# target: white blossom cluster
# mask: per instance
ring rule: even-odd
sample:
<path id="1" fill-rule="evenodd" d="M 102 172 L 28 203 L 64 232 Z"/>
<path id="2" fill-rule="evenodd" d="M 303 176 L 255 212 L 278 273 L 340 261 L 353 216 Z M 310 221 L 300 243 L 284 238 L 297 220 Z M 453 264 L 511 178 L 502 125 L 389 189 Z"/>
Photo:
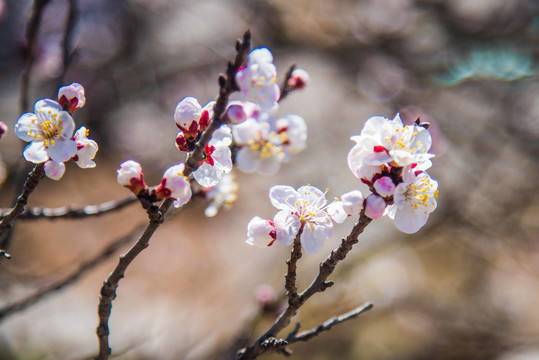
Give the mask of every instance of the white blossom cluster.
<path id="1" fill-rule="evenodd" d="M 227 206 L 235 200 L 238 186 L 230 174 L 234 165 L 240 170 L 249 173 L 257 172 L 264 175 L 273 175 L 279 170 L 281 162 L 289 161 L 291 155 L 306 148 L 307 128 L 304 120 L 298 115 L 277 116 L 281 91 L 277 83 L 277 75 L 271 52 L 264 47 L 252 51 L 249 55 L 247 61 L 236 74 L 235 79 L 241 93 L 241 100 L 230 101 L 223 116 L 224 124 L 214 131 L 212 137 L 204 149 L 204 158 L 193 173 L 193 178 L 199 185 L 198 192 L 211 201 L 206 213 L 207 216 L 215 216 L 220 206 Z M 196 97 L 184 97 L 177 105 L 173 117 L 179 130 L 175 140 L 176 148 L 188 156 L 193 150 L 214 116 L 215 101 L 211 101 L 202 107 Z M 161 184 L 150 193 L 151 199 L 156 201 L 168 197 L 176 200 L 174 206 L 181 206 L 187 202 L 192 194 L 189 185 L 189 180 L 183 174 L 184 164 L 178 164 L 166 171 Z M 142 169 L 139 165 L 135 168 L 131 160 L 128 164 L 124 163 L 118 171 L 118 181 L 136 194 L 147 189 L 142 177 Z M 309 81 L 308 75 L 304 70 L 296 69 L 289 78 L 288 87 L 292 89 L 302 89 Z M 226 184 L 220 184 L 224 177 Z"/>
<path id="2" fill-rule="evenodd" d="M 322 247 L 324 240 L 332 236 L 333 222 L 343 223 L 347 217 L 362 214 L 372 219 L 377 219 L 385 215 L 393 219 L 398 229 L 406 233 L 415 233 L 425 224 L 430 214 L 437 207 L 438 183 L 430 177 L 426 171 L 432 164 L 430 159 L 435 156 L 429 152 L 432 142 L 427 123 L 423 124 L 418 121 L 414 124 L 404 126 L 398 114 L 393 120 L 378 116 L 368 119 L 360 135 L 351 138 L 356 144 L 348 154 L 348 164 L 353 174 L 370 187 L 371 194 L 365 198 L 361 191 L 355 190 L 342 195 L 341 199 L 328 204 L 323 192 L 313 186 L 304 186 L 296 190 L 288 186 L 278 185 L 270 189 L 270 201 L 279 211 L 271 221 L 255 217 L 248 224 L 247 243 L 263 247 L 272 245 L 276 240 L 286 245 L 291 244 L 298 233 L 306 254 L 316 253 Z"/>
<path id="3" fill-rule="evenodd" d="M 98 144 L 87 137 L 89 132 L 85 127 L 81 127 L 75 132 L 75 123 L 72 117 L 74 111 L 83 107 L 85 103 L 84 89 L 81 84 L 74 83 L 68 86 L 60 87 L 58 94 L 58 101 L 47 99 L 41 99 L 34 104 L 34 113 L 25 113 L 17 121 L 14 128 L 15 135 L 24 141 L 29 142 L 23 153 L 25 159 L 36 164 L 44 163 L 45 176 L 58 181 L 65 173 L 65 162 L 73 159 L 80 168 L 92 168 L 96 166 L 93 160 L 98 150 Z"/>

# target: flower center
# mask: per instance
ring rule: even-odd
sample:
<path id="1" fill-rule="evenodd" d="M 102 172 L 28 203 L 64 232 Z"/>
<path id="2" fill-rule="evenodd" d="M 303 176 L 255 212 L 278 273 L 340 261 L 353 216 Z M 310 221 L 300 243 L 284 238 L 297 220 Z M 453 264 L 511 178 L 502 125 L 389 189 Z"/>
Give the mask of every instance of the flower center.
<path id="1" fill-rule="evenodd" d="M 424 177 L 417 180 L 409 186 L 405 193 L 406 201 L 412 203 L 415 210 L 421 209 L 427 214 L 429 208 L 436 205 L 436 200 L 438 196 L 438 191 L 432 181 L 429 177 Z"/>

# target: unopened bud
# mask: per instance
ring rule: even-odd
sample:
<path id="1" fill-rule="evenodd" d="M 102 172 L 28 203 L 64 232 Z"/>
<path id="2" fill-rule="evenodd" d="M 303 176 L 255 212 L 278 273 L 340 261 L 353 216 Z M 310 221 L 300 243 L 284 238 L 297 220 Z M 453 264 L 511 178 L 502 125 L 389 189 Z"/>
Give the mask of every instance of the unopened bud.
<path id="1" fill-rule="evenodd" d="M 73 83 L 68 86 L 64 86 L 59 89 L 58 96 L 58 103 L 62 106 L 63 110 L 67 111 L 71 114 L 76 110 L 82 108 L 85 104 L 85 92 L 83 86 L 77 83 Z"/>

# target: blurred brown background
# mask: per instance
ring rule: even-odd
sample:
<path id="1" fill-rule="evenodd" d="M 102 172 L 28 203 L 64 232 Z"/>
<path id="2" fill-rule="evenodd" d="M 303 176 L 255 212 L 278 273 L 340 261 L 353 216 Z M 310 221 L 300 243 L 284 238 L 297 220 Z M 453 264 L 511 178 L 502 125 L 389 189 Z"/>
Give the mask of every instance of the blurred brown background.
<path id="1" fill-rule="evenodd" d="M 418 117 L 432 123 L 434 165 L 430 172 L 441 184 L 438 207 L 422 230 L 413 236 L 399 233 L 388 218 L 373 222 L 349 257 L 333 277 L 337 285 L 312 299 L 298 314 L 304 330 L 370 300 L 376 308 L 304 344 L 293 345 L 294 359 L 488 360 L 539 360 L 539 198 L 537 194 L 539 162 L 539 84 L 536 77 L 539 33 L 539 2 L 530 0 L 398 0 L 282 1 L 78 0 L 79 14 L 74 34 L 76 54 L 63 83 L 80 82 L 86 89 L 87 105 L 74 116 L 78 126 L 85 125 L 100 146 L 96 169 L 82 170 L 70 163 L 60 183 L 45 178 L 31 198 L 30 206 L 86 205 L 125 197 L 129 193 L 116 183 L 115 169 L 127 158 L 142 162 L 148 184 L 156 184 L 167 166 L 184 160 L 173 144 L 177 130 L 172 119 L 175 104 L 185 96 L 196 96 L 202 105 L 217 96 L 217 76 L 234 55 L 234 42 L 248 27 L 254 34 L 254 45 L 272 49 L 281 79 L 293 62 L 311 73 L 312 85 L 284 100 L 279 114 L 296 113 L 304 117 L 309 127 L 308 147 L 271 178 L 236 173 L 240 188 L 235 206 L 213 218 L 204 218 L 205 201 L 199 199 L 159 229 L 149 248 L 138 257 L 120 284 L 110 322 L 112 350 L 121 359 L 230 359 L 230 349 L 250 328 L 258 337 L 274 319 L 271 315 L 256 318 L 260 307 L 256 294 L 257 285 L 268 284 L 281 297 L 288 249 L 280 244 L 263 250 L 245 245 L 246 224 L 252 216 L 272 217 L 275 212 L 266 194 L 274 184 L 329 186 L 329 198 L 362 186 L 347 168 L 346 156 L 352 145 L 349 136 L 359 133 L 365 120 L 372 115 L 394 116 L 398 111 L 408 123 Z M 145 222 L 145 214 L 137 204 L 112 215 L 82 221 L 18 222 L 8 250 L 14 259 L 0 262 L 0 304 L 5 305 L 22 298 L 70 272 L 119 237 Z M 101 284 L 117 262 L 118 252 L 74 284 L 0 323 L 0 359 L 80 359 L 96 354 L 97 298 Z M 10 172 L 0 192 L 0 207 L 12 206 L 23 144 L 11 132 L 18 117 L 19 82 L 25 59 L 24 27 L 30 13 L 30 1 L 0 0 L 0 118 L 10 126 L 10 133 L 0 141 L 0 153 Z M 60 42 L 65 24 L 67 1 L 53 0 L 46 8 L 38 42 L 39 55 L 32 74 L 30 101 L 55 96 L 62 64 Z M 351 228 L 352 219 L 335 227 L 335 234 L 321 253 L 301 258 L 299 275 L 300 289 L 310 284 L 320 262 Z"/>

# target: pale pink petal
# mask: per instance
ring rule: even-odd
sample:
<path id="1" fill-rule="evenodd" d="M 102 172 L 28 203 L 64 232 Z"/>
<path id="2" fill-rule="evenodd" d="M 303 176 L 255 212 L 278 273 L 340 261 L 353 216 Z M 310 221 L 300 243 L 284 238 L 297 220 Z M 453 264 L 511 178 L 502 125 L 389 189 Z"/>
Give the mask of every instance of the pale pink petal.
<path id="1" fill-rule="evenodd" d="M 53 179 L 54 180 L 59 180 L 64 175 L 65 171 L 65 166 L 63 162 L 58 162 L 51 160 L 45 162 L 44 167 L 45 175 L 49 178 Z"/>
<path id="2" fill-rule="evenodd" d="M 64 162 L 70 159 L 75 155 L 77 151 L 76 142 L 71 139 L 61 139 L 61 138 L 54 141 L 54 145 L 49 145 L 46 149 L 48 155 L 52 160 L 60 162 Z"/>
<path id="3" fill-rule="evenodd" d="M 35 163 L 42 163 L 48 160 L 49 158 L 45 149 L 43 142 L 33 141 L 25 147 L 23 154 L 24 158 L 28 161 Z"/>
<path id="4" fill-rule="evenodd" d="M 292 244 L 301 226 L 301 222 L 297 216 L 291 214 L 290 211 L 282 210 L 277 213 L 274 218 L 274 222 L 276 230 L 276 234 L 277 240 L 285 245 L 289 245 Z"/>
<path id="5" fill-rule="evenodd" d="M 367 197 L 366 202 L 365 211 L 365 215 L 372 219 L 377 219 L 383 216 L 385 210 L 386 204 L 384 199 L 374 194 L 372 194 Z"/>

